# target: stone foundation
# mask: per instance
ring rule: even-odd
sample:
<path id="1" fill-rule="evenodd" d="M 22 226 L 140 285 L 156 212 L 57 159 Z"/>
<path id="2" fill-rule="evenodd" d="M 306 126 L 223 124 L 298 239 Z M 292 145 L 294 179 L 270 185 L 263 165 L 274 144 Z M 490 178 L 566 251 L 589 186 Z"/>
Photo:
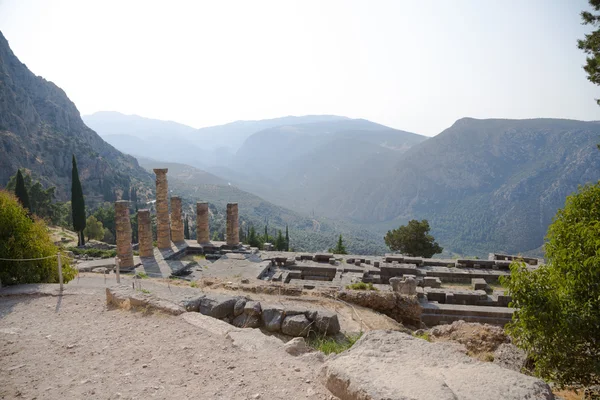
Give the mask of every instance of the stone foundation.
<path id="1" fill-rule="evenodd" d="M 115 202 L 115 212 L 116 234 L 117 256 L 120 260 L 120 271 L 134 269 L 132 245 L 132 231 L 129 213 L 129 201 L 120 200 L 120 201 Z"/>

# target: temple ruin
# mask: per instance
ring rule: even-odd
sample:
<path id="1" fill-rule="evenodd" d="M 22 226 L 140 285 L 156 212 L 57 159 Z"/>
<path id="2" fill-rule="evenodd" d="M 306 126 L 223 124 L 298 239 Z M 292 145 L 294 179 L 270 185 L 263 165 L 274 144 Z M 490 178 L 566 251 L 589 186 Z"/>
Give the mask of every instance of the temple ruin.
<path id="1" fill-rule="evenodd" d="M 129 201 L 120 200 L 115 203 L 115 214 L 116 234 L 117 256 L 120 261 L 120 267 L 121 271 L 130 270 L 134 268 L 133 252 L 131 244 L 132 235 L 132 231 L 129 213 Z"/>
<path id="2" fill-rule="evenodd" d="M 156 176 L 156 202 L 157 224 L 157 245 L 159 249 L 171 249 L 170 230 L 169 205 L 168 202 L 168 184 L 166 175 L 169 169 L 154 169 Z"/>

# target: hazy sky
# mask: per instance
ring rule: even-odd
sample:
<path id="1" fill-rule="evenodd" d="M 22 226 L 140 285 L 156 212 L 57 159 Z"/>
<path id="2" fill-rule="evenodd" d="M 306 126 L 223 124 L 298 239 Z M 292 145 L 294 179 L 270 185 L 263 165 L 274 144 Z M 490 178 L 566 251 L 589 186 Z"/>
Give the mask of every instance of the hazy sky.
<path id="1" fill-rule="evenodd" d="M 153 118 L 173 120 L 196 127 L 219 124 L 241 119 L 261 119 L 288 115 L 333 114 L 372 120 L 392 127 L 428 135 L 437 134 L 461 117 L 492 118 L 558 117 L 590 120 L 600 118 L 600 109 L 593 100 L 600 96 L 600 89 L 587 81 L 582 67 L 586 56 L 576 47 L 576 40 L 591 29 L 580 24 L 580 10 L 588 9 L 587 0 L 542 0 L 330 1 L 326 0 L 220 1 L 0 0 L 0 27 L 15 53 L 32 71 L 62 87 L 84 115 L 107 109 Z"/>

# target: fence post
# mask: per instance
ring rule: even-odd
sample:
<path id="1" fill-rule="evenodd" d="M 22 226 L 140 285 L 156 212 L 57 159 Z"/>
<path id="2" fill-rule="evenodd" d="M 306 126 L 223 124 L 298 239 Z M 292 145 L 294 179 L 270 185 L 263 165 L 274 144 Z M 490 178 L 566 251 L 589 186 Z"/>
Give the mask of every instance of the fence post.
<path id="1" fill-rule="evenodd" d="M 64 291 L 63 290 L 63 283 L 62 264 L 60 251 L 57 255 L 58 265 L 58 269 L 60 288 L 60 292 Z"/>
<path id="2" fill-rule="evenodd" d="M 119 257 L 115 257 L 116 271 L 116 280 L 117 284 L 120 284 L 120 261 Z"/>

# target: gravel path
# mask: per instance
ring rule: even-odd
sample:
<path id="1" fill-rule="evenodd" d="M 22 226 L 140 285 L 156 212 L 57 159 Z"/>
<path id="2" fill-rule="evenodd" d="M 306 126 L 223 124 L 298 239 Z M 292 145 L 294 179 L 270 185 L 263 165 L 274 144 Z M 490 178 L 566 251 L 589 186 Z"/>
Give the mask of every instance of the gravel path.
<path id="1" fill-rule="evenodd" d="M 104 288 L 91 285 L 83 290 L 72 290 L 70 284 L 64 296 L 20 296 L 0 297 L 0 399 L 51 399 L 188 399 L 333 399 L 316 378 L 321 365 L 312 357 L 294 357 L 265 347 L 248 352 L 236 346 L 227 337 L 216 335 L 187 323 L 181 317 L 106 309 Z"/>

